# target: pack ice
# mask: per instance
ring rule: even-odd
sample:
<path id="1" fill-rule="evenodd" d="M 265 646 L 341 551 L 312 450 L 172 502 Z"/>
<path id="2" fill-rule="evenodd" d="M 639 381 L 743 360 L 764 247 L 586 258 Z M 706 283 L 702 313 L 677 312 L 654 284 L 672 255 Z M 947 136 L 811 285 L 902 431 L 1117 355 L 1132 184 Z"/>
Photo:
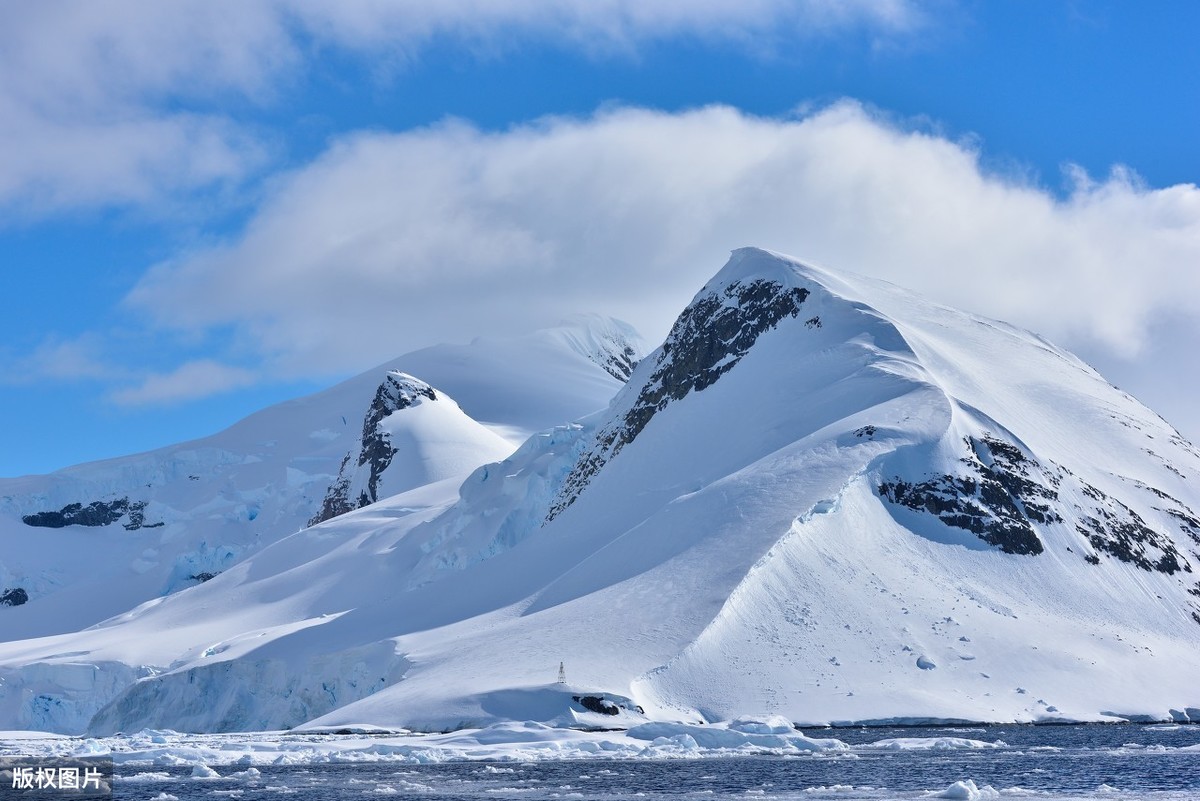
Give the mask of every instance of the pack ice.
<path id="1" fill-rule="evenodd" d="M 748 720 L 824 723 L 1200 719 L 1200 489 L 1200 455 L 1171 426 L 1070 354 L 1027 331 L 931 303 L 889 284 L 816 268 L 765 250 L 740 249 L 680 315 L 663 344 L 639 363 L 604 411 L 564 423 L 588 410 L 559 403 L 559 425 L 533 433 L 511 454 L 498 433 L 528 430 L 546 390 L 496 395 L 509 417 L 472 412 L 467 397 L 488 398 L 488 381 L 512 387 L 503 369 L 476 370 L 461 396 L 434 374 L 446 358 L 373 377 L 358 397 L 361 431 L 330 430 L 321 468 L 269 486 L 292 501 L 286 527 L 227 555 L 208 579 L 178 590 L 180 575 L 133 589 L 109 587 L 131 570 L 129 555 L 160 566 L 171 538 L 146 539 L 148 525 L 182 526 L 164 495 L 67 509 L 80 494 L 62 476 L 43 479 L 39 504 L 6 488 L 4 503 L 24 515 L 52 512 L 74 544 L 96 534 L 79 515 L 116 516 L 90 558 L 103 561 L 105 574 L 76 594 L 63 585 L 0 612 L 0 727 L 103 734 L 151 727 L 198 731 L 373 727 L 444 730 L 517 720 L 596 728 Z M 223 516 L 220 543 L 251 537 L 244 489 L 213 490 L 258 463 L 223 453 L 176 468 L 204 473 L 200 481 L 170 477 Z M 591 321 L 567 348 L 610 395 L 634 363 L 625 330 Z M 255 436 L 289 443 L 325 428 L 275 411 L 278 428 Z M 100 622 L 73 608 L 107 592 L 131 608 Z M 41 605 L 47 622 L 22 629 L 19 615 Z"/>

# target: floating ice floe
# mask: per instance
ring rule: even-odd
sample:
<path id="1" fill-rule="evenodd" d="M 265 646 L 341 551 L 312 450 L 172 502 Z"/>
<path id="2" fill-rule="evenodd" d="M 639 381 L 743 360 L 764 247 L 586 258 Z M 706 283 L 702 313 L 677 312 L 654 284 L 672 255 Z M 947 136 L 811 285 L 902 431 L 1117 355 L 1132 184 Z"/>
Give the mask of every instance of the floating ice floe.
<path id="1" fill-rule="evenodd" d="M 1005 748 L 1008 744 L 999 740 L 991 742 L 962 738 L 948 737 L 938 738 L 889 738 L 857 746 L 861 748 L 900 751 L 918 750 L 922 751 L 929 750 L 941 751 L 946 750 L 985 749 Z"/>

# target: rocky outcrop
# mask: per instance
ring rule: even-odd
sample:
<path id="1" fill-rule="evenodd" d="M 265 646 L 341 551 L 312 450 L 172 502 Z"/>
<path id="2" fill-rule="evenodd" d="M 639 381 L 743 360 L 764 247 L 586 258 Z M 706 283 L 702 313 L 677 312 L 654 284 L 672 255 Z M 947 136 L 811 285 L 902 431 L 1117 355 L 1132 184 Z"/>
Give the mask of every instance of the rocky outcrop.
<path id="1" fill-rule="evenodd" d="M 640 706 L 634 704 L 628 699 L 618 695 L 615 699 L 600 695 L 573 695 L 572 700 L 588 711 L 603 715 L 616 716 L 624 712 L 630 713 L 635 712 L 640 715 L 644 715 L 644 709 Z"/>
<path id="2" fill-rule="evenodd" d="M 372 503 L 379 499 L 378 490 L 380 478 L 391 462 L 398 450 L 392 446 L 390 435 L 380 426 L 385 419 L 396 412 L 417 405 L 423 400 L 438 401 L 438 395 L 434 389 L 420 380 L 399 371 L 389 371 L 379 386 L 365 416 L 357 452 L 351 451 L 343 460 L 337 477 L 328 490 L 319 511 L 307 522 L 310 526 Z"/>
<path id="3" fill-rule="evenodd" d="M 598 471 L 639 435 L 654 416 L 672 403 L 712 385 L 740 361 L 763 333 L 773 328 L 784 318 L 797 316 L 809 290 L 764 279 L 743 282 L 736 281 L 695 299 L 677 319 L 665 342 L 657 352 L 655 367 L 633 403 L 618 422 L 599 431 L 593 447 L 582 456 L 565 481 L 546 518 L 547 523 L 573 503 Z"/>
<path id="4" fill-rule="evenodd" d="M 969 437 L 964 440 L 969 454 L 959 461 L 967 468 L 961 473 L 935 476 L 920 482 L 910 482 L 898 477 L 882 482 L 878 488 L 879 494 L 892 503 L 932 515 L 946 525 L 972 532 L 982 540 L 1006 553 L 1033 555 L 1042 553 L 1044 548 L 1031 523 L 1061 522 L 1062 518 L 1049 505 L 1059 498 L 1055 486 L 1059 479 L 1044 471 L 1041 465 L 1013 445 L 986 433 L 978 438 Z M 1032 470 L 1046 483 L 1040 483 L 1031 477 Z"/>
<path id="5" fill-rule="evenodd" d="M 350 501 L 349 492 L 352 470 L 348 470 L 354 453 L 347 453 L 342 460 L 337 477 L 327 490 L 320 509 L 313 517 L 309 519 L 307 525 L 311 526 L 344 514 L 358 507 Z"/>
<path id="6" fill-rule="evenodd" d="M 131 501 L 128 496 L 110 501 L 93 501 L 86 505 L 79 503 L 71 503 L 56 511 L 46 511 L 22 516 L 22 522 L 32 527 L 61 528 L 72 525 L 95 527 L 107 526 L 127 516 L 127 521 L 122 526 L 127 530 L 161 527 L 163 522 L 149 523 L 145 521 L 146 501 Z"/>
<path id="7" fill-rule="evenodd" d="M 629 344 L 623 344 L 619 348 L 604 354 L 603 358 L 598 361 L 599 365 L 610 375 L 618 380 L 623 382 L 628 380 L 637 364 L 637 351 Z"/>
<path id="8" fill-rule="evenodd" d="M 1102 553 L 1145 570 L 1168 574 L 1193 572 L 1190 564 L 1168 535 L 1152 527 L 1131 505 L 1104 492 L 1059 465 L 1044 466 L 1015 445 L 990 434 L 965 439 L 970 454 L 959 461 L 968 469 L 959 473 L 939 475 L 917 482 L 895 477 L 880 483 L 877 493 L 891 503 L 934 516 L 945 525 L 969 531 L 1006 553 L 1032 555 L 1044 552 L 1035 527 L 1069 522 L 1090 548 L 1080 549 L 1085 561 L 1100 565 Z M 1154 508 L 1176 521 L 1180 530 L 1200 546 L 1200 522 L 1189 508 L 1164 492 L 1138 482 L 1132 482 L 1165 503 Z M 1064 485 L 1089 502 L 1064 504 L 1059 495 Z"/>
<path id="9" fill-rule="evenodd" d="M 1150 527 L 1140 515 L 1123 502 L 1084 482 L 1082 492 L 1096 503 L 1089 509 L 1080 508 L 1080 519 L 1075 528 L 1096 550 L 1148 571 L 1156 571 L 1170 575 L 1180 571 L 1192 573 L 1192 567 L 1176 548 L 1170 538 Z M 1186 517 L 1192 517 L 1186 512 L 1174 510 Z M 1187 533 L 1189 523 L 1180 527 Z"/>
<path id="10" fill-rule="evenodd" d="M 20 587 L 5 589 L 0 595 L 0 606 L 19 606 L 27 603 L 29 599 L 26 590 Z"/>

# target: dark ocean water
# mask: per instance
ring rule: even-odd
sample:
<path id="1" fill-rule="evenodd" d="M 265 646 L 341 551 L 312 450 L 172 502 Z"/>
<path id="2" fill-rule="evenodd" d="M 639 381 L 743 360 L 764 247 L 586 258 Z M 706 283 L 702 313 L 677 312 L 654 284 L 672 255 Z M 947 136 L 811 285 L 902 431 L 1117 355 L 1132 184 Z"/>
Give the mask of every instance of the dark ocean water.
<path id="1" fill-rule="evenodd" d="M 1089 725 L 1085 726 L 991 726 L 987 727 L 866 729 L 806 732 L 817 737 L 837 737 L 854 747 L 850 754 L 787 756 L 718 756 L 693 759 L 539 761 L 535 762 L 469 762 L 422 765 L 387 763 L 352 763 L 293 766 L 258 766 L 258 774 L 196 780 L 186 768 L 120 766 L 116 783 L 117 799 L 286 799 L 300 801 L 351 798 L 440 799 L 683 799 L 829 799 L 881 801 L 924 798 L 995 799 L 1078 799 L 1200 801 L 1200 726 Z M 869 746 L 889 738 L 962 738 L 1007 744 L 995 749 L 883 750 Z"/>

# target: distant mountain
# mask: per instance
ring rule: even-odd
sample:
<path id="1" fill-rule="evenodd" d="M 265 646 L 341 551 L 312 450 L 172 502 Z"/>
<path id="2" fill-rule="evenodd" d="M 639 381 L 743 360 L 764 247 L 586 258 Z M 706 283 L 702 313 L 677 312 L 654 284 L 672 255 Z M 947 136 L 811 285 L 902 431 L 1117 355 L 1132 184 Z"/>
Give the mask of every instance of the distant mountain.
<path id="1" fill-rule="evenodd" d="M 1169 425 L 1069 353 L 1024 330 L 937 305 L 883 282 L 825 271 L 770 252 L 740 249 L 682 313 L 664 343 L 641 362 L 604 412 L 534 434 L 509 457 L 476 468 L 466 480 L 426 483 L 301 531 L 231 565 L 213 579 L 76 634 L 0 645 L 0 727 L 105 732 L 140 729 L 227 730 L 360 725 L 444 729 L 510 719 L 592 726 L 645 720 L 712 721 L 765 713 L 804 723 L 1200 719 L 1200 454 Z M 422 387 L 399 376 L 380 417 L 405 393 L 432 405 Z M 370 469 L 346 475 L 346 499 L 370 482 Z"/>
<path id="2" fill-rule="evenodd" d="M 161 596 L 209 580 L 248 555 L 319 520 L 374 500 L 381 489 L 388 494 L 448 478 L 459 482 L 478 465 L 502 458 L 533 431 L 602 409 L 623 382 L 642 345 L 635 332 L 623 323 L 600 317 L 579 317 L 553 328 L 514 338 L 480 338 L 468 345 L 442 345 L 413 352 L 314 395 L 269 407 L 213 436 L 143 454 L 76 466 L 49 475 L 0 480 L 0 636 L 7 640 L 77 630 Z M 400 409 L 395 391 L 413 396 L 412 408 Z M 353 496 L 337 502 L 336 487 L 353 485 Z M 401 370 L 416 376 L 396 379 Z"/>

